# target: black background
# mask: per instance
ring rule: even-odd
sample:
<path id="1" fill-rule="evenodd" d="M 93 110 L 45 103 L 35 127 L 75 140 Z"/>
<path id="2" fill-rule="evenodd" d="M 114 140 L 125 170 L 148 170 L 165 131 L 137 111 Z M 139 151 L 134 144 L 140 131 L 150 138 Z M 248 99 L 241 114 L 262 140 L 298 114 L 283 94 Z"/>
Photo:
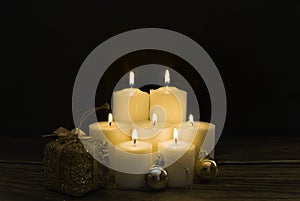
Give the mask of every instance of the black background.
<path id="1" fill-rule="evenodd" d="M 160 1 L 136 2 L 129 1 L 113 2 L 108 0 L 80 2 L 25 1 L 1 3 L 1 79 L 0 83 L 1 97 L 0 107 L 2 135 L 38 136 L 49 133 L 59 126 L 73 128 L 72 109 L 72 90 L 76 75 L 83 61 L 93 49 L 104 41 L 117 34 L 133 29 L 150 27 L 170 29 L 186 35 L 200 44 L 208 53 L 214 61 L 220 72 L 226 89 L 228 105 L 228 113 L 223 136 L 233 137 L 262 136 L 288 136 L 297 135 L 299 90 L 297 84 L 297 74 L 290 71 L 298 67 L 296 63 L 291 61 L 298 57 L 299 50 L 296 44 L 299 40 L 299 6 L 297 1 L 277 3 L 273 1 L 199 1 L 192 3 L 184 0 L 180 3 Z M 205 108 L 210 107 L 206 97 L 201 107 Z M 205 111 L 204 120 L 209 117 L 209 111 Z M 97 94 L 100 103 L 101 95 Z"/>

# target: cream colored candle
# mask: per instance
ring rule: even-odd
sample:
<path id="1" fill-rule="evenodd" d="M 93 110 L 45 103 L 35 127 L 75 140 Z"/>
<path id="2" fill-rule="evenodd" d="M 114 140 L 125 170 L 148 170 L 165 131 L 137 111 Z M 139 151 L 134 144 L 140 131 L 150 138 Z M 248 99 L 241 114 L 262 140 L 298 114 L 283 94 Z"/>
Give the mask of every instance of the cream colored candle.
<path id="1" fill-rule="evenodd" d="M 206 135 L 203 142 L 202 149 L 203 150 L 207 151 L 210 157 L 214 158 L 215 153 L 215 149 L 214 148 L 216 143 L 215 142 L 215 125 L 211 123 L 204 122 L 200 122 L 200 132 L 206 133 Z"/>
<path id="2" fill-rule="evenodd" d="M 112 121 L 112 116 L 110 113 L 108 122 L 99 122 L 89 125 L 89 135 L 97 138 L 103 141 L 107 141 L 113 144 L 113 145 L 118 144 L 122 142 L 130 140 L 131 124 L 127 123 L 120 123 L 116 124 L 116 123 Z"/>
<path id="3" fill-rule="evenodd" d="M 172 138 L 172 128 L 173 130 L 172 124 L 168 123 L 158 122 L 158 120 L 156 114 L 154 113 L 151 121 L 140 121 L 133 124 L 133 128 L 136 129 L 139 134 L 139 140 L 147 142 L 152 144 L 154 153 L 156 150 L 157 152 L 157 145 L 159 142 L 171 140 Z"/>
<path id="4" fill-rule="evenodd" d="M 168 173 L 169 177 L 168 186 L 173 187 L 185 187 L 192 184 L 193 180 L 194 169 L 195 157 L 195 146 L 185 142 L 178 140 L 176 134 L 177 130 L 174 127 L 174 140 L 172 140 L 158 143 L 158 152 L 164 156 L 165 158 L 166 169 Z M 186 173 L 186 169 L 188 173 L 188 177 Z"/>
<path id="5" fill-rule="evenodd" d="M 147 170 L 151 167 L 152 163 L 152 144 L 145 142 L 137 141 L 137 131 L 134 129 L 132 133 L 132 141 L 127 141 L 116 145 L 112 158 L 111 165 L 114 169 L 118 171 L 115 176 L 115 180 L 116 184 L 123 188 L 138 188 L 144 186 L 144 175 Z"/>
<path id="6" fill-rule="evenodd" d="M 179 124 L 175 124 L 175 127 L 178 129 L 179 133 L 179 140 L 194 144 L 195 146 L 195 151 L 197 155 L 200 149 L 201 148 L 205 148 L 202 146 L 208 147 L 208 145 L 211 145 L 211 142 L 214 142 L 215 130 L 215 125 L 205 122 L 200 122 L 198 121 L 194 122 L 192 116 L 190 116 L 189 120 L 190 121 Z M 209 144 L 204 145 L 204 140 L 207 139 L 205 142 Z"/>
<path id="7" fill-rule="evenodd" d="M 134 122 L 138 121 L 147 120 L 149 115 L 149 94 L 140 90 L 136 88 L 127 88 L 122 90 L 114 92 L 113 95 L 113 113 L 115 121 L 122 122 Z M 133 72 L 130 72 L 130 77 L 129 82 L 130 86 L 133 86 L 134 82 L 134 76 Z"/>
<path id="8" fill-rule="evenodd" d="M 187 95 L 186 91 L 181 90 L 176 88 L 177 87 L 171 87 L 167 86 L 165 87 L 161 87 L 158 89 L 154 90 L 150 90 L 150 114 L 153 113 L 157 113 L 157 114 L 161 113 L 160 109 L 158 107 L 164 108 L 161 110 L 165 111 L 166 115 L 166 120 L 167 122 L 176 123 L 180 122 L 185 121 L 186 117 L 187 99 Z M 166 85 L 168 85 L 170 81 L 170 77 L 169 72 L 167 69 L 165 76 L 165 81 Z"/>

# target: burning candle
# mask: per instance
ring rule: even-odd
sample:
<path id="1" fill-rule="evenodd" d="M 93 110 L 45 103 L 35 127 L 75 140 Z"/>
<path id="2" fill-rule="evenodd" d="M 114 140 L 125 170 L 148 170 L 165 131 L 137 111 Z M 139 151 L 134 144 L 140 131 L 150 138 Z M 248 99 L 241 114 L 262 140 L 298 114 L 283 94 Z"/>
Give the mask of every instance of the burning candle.
<path id="1" fill-rule="evenodd" d="M 193 115 L 191 113 L 189 116 L 189 122 L 192 126 L 194 122 L 194 120 Z"/>
<path id="2" fill-rule="evenodd" d="M 130 87 L 133 87 L 134 83 L 134 73 L 131 71 L 129 75 L 129 83 Z"/>
<path id="3" fill-rule="evenodd" d="M 168 86 L 170 82 L 170 75 L 168 70 L 166 70 L 165 77 L 165 81 L 166 87 L 161 87 L 158 89 L 154 90 L 150 90 L 150 113 L 159 113 L 157 106 L 161 107 L 166 113 L 166 121 L 172 123 L 176 123 L 184 121 L 186 118 L 186 109 L 187 95 L 186 91 L 181 90 L 176 88 L 177 87 L 172 87 Z"/>
<path id="4" fill-rule="evenodd" d="M 113 117 L 111 113 L 109 113 L 108 118 L 108 123 L 110 127 L 112 125 Z"/>
<path id="5" fill-rule="evenodd" d="M 113 95 L 113 113 L 115 121 L 122 122 L 134 122 L 138 121 L 147 120 L 148 119 L 149 111 L 149 94 L 140 90 L 136 88 L 133 88 L 134 84 L 134 77 L 135 77 L 133 72 L 130 72 L 129 77 L 129 82 L 130 88 L 126 88 L 122 90 L 114 92 Z"/>
<path id="6" fill-rule="evenodd" d="M 152 144 L 154 153 L 156 150 L 157 152 L 157 144 L 160 142 L 170 140 L 172 139 L 172 124 L 169 123 L 159 122 L 156 113 L 153 113 L 152 118 L 150 121 L 140 121 L 133 124 L 133 128 L 137 130 L 139 134 L 139 139 L 141 140 Z"/>
<path id="7" fill-rule="evenodd" d="M 152 144 L 138 140 L 138 133 L 136 129 L 133 129 L 132 134 L 132 140 L 117 144 L 113 154 L 113 159 L 111 162 L 112 168 L 118 171 L 115 176 L 115 180 L 116 184 L 123 188 L 138 188 L 144 186 L 144 173 L 151 167 L 152 163 Z"/>
<path id="8" fill-rule="evenodd" d="M 130 138 L 131 124 L 125 123 L 121 123 L 115 124 L 117 123 L 113 122 L 113 117 L 111 113 L 109 113 L 107 122 L 99 122 L 89 125 L 89 135 L 97 138 L 103 141 L 107 141 L 114 145 L 126 141 L 130 140 Z"/>
<path id="9" fill-rule="evenodd" d="M 195 150 L 196 154 L 198 153 L 200 149 L 205 149 L 203 150 L 212 151 L 208 149 L 210 149 L 214 147 L 215 137 L 215 125 L 210 123 L 204 122 L 194 121 L 193 116 L 191 113 L 189 116 L 189 120 L 186 122 L 178 124 L 175 124 L 175 126 L 179 131 L 180 135 L 179 136 L 179 140 L 185 141 L 185 142 L 194 144 L 195 146 Z M 211 156 L 213 157 L 213 152 L 211 152 Z"/>
<path id="10" fill-rule="evenodd" d="M 165 84 L 168 86 L 170 82 L 170 75 L 169 70 L 166 70 L 165 73 Z"/>
<path id="11" fill-rule="evenodd" d="M 179 140 L 179 134 L 178 130 L 174 127 L 173 136 L 173 140 L 158 143 L 158 152 L 165 156 L 165 161 L 166 169 L 169 175 L 168 185 L 171 187 L 185 187 L 190 184 L 192 184 L 193 178 L 195 158 L 195 146 Z"/>

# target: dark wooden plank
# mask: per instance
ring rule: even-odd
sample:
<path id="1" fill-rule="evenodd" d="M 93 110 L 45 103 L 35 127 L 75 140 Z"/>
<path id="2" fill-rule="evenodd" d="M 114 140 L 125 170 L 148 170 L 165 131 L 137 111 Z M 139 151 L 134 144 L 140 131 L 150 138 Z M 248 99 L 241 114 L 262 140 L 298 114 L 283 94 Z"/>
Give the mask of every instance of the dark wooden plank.
<path id="1" fill-rule="evenodd" d="M 83 198 L 74 198 L 45 189 L 43 185 L 42 162 L 26 162 L 27 161 L 42 161 L 44 144 L 49 140 L 41 138 L 20 138 L 6 137 L 0 143 L 0 176 L 0 200 L 8 201 L 13 200 L 91 200 L 143 200 L 147 201 L 166 200 L 179 201 L 190 200 L 300 200 L 300 163 L 299 159 L 300 153 L 300 138 L 295 137 L 291 138 L 278 137 L 274 138 L 249 138 L 231 139 L 221 138 L 216 147 L 216 159 L 219 164 L 219 174 L 216 180 L 206 183 L 196 178 L 192 190 L 180 189 L 166 189 L 162 192 L 138 191 L 131 191 L 114 188 L 105 188 L 89 193 Z M 20 160 L 25 162 L 17 162 L 14 160 Z"/>
<path id="2" fill-rule="evenodd" d="M 42 165 L 39 163 L 22 163 L 0 162 L 0 201 L 5 200 L 9 201 L 18 200 L 73 200 L 126 200 L 131 201 L 138 200 L 151 201 L 162 200 L 166 201 L 203 200 L 264 200 L 300 200 L 300 163 L 265 163 L 252 164 L 244 163 L 220 163 L 220 173 L 216 180 L 209 182 L 204 182 L 196 178 L 192 190 L 180 189 L 166 189 L 160 192 L 142 191 L 130 191 L 110 187 L 97 190 L 88 194 L 82 198 L 74 198 L 51 191 L 44 188 L 43 184 Z"/>
<path id="3" fill-rule="evenodd" d="M 241 138 L 221 138 L 216 146 L 216 159 L 220 161 L 257 161 L 280 160 L 296 160 L 300 159 L 300 137 L 263 137 L 259 138 L 255 137 Z"/>

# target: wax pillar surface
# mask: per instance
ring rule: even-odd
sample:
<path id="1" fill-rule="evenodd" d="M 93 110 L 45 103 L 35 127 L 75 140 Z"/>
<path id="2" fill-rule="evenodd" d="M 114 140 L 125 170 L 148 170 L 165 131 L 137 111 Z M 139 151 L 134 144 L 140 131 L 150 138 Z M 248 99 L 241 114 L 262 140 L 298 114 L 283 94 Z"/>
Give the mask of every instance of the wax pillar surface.
<path id="1" fill-rule="evenodd" d="M 158 146 L 158 152 L 161 154 L 165 157 L 166 165 L 170 164 L 172 165 L 167 166 L 166 169 L 169 175 L 168 186 L 173 187 L 185 187 L 189 184 L 192 184 L 193 180 L 194 171 L 195 155 L 195 146 L 188 143 L 182 141 L 178 141 L 176 144 L 173 139 L 172 141 L 167 141 L 159 143 Z M 188 182 L 187 180 L 187 176 L 184 167 L 186 167 L 188 171 Z M 176 160 L 177 162 L 173 161 Z"/>
<path id="2" fill-rule="evenodd" d="M 186 117 L 186 113 L 187 95 L 186 91 L 181 90 L 176 88 L 177 87 L 161 87 L 161 88 L 154 90 L 150 90 L 150 113 L 157 113 L 157 114 L 161 113 L 161 111 L 157 111 L 155 110 L 159 110 L 155 107 L 159 106 L 163 108 L 166 113 L 166 121 L 172 123 L 176 123 L 180 122 L 185 121 Z"/>
<path id="3" fill-rule="evenodd" d="M 130 135 L 131 129 L 131 124 L 125 123 L 120 124 L 122 123 L 117 124 L 113 121 L 110 126 L 107 122 L 99 122 L 89 125 L 89 135 L 97 138 L 103 141 L 107 141 L 115 145 L 125 141 L 129 141 L 131 138 L 131 133 Z"/>
<path id="4" fill-rule="evenodd" d="M 189 143 L 193 143 L 195 146 L 195 150 L 196 154 L 198 153 L 201 147 L 203 147 L 204 141 L 206 137 L 207 139 L 206 143 L 210 143 L 212 142 L 211 138 L 214 138 L 215 132 L 215 125 L 205 122 L 200 122 L 196 121 L 191 124 L 190 122 L 186 122 L 179 124 L 175 124 L 175 127 L 178 129 L 179 133 L 179 139 L 180 141 L 184 141 Z"/>
<path id="5" fill-rule="evenodd" d="M 116 184 L 123 188 L 138 188 L 144 186 L 144 173 L 151 167 L 152 163 L 152 144 L 146 142 L 138 141 L 134 145 L 133 141 L 128 141 L 116 145 L 113 155 L 113 159 L 111 162 L 112 167 L 120 168 L 121 171 L 116 172 L 115 179 Z"/>
<path id="6" fill-rule="evenodd" d="M 149 94 L 138 89 L 134 88 L 127 88 L 122 90 L 114 92 L 113 95 L 113 114 L 115 121 L 122 122 L 133 122 L 145 120 L 148 120 L 149 112 Z"/>
<path id="7" fill-rule="evenodd" d="M 215 138 L 215 125 L 210 123 L 202 122 L 201 123 L 201 130 L 202 132 L 206 132 L 206 134 L 202 147 L 203 150 L 207 151 L 210 156 L 214 158 L 214 154 Z"/>
<path id="8" fill-rule="evenodd" d="M 172 139 L 172 132 L 173 128 L 172 124 L 168 123 L 156 122 L 154 126 L 152 121 L 140 121 L 133 124 L 133 128 L 136 129 L 139 134 L 139 139 L 140 141 L 144 141 L 152 144 L 154 153 L 156 150 L 157 152 L 157 144 L 160 142 L 164 141 L 168 141 Z"/>

